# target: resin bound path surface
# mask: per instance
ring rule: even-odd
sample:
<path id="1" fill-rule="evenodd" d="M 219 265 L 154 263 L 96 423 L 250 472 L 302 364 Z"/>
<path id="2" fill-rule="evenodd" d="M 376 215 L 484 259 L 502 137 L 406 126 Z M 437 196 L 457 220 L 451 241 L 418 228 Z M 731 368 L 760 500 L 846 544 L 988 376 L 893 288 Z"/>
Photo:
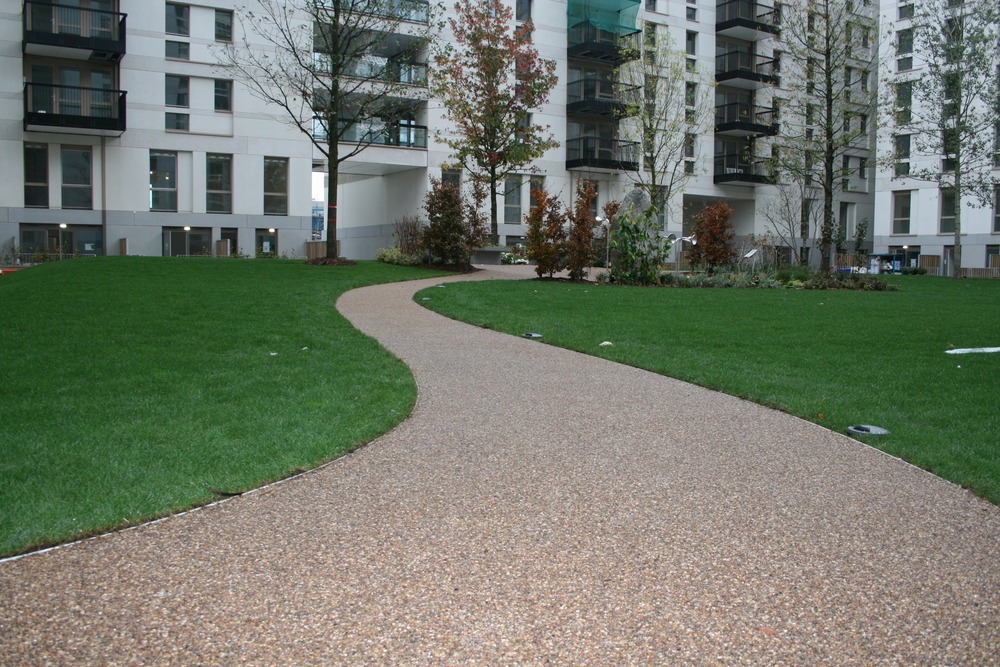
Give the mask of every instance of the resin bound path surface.
<path id="1" fill-rule="evenodd" d="M 796 418 L 650 373 L 446 320 L 414 304 L 411 294 L 437 280 L 365 288 L 342 295 L 337 308 L 411 366 L 419 387 L 418 405 L 409 420 L 374 443 L 317 471 L 233 500 L 147 526 L 0 564 L 0 665 L 75 664 L 195 665 L 204 664 L 943 665 L 1000 665 L 1000 509 L 907 464 Z"/>

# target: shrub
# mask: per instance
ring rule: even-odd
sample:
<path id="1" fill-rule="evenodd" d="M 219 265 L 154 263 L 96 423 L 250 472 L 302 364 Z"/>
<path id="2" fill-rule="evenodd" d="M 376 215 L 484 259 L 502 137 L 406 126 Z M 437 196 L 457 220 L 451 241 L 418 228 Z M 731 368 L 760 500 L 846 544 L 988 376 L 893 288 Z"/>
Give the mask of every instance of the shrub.
<path id="1" fill-rule="evenodd" d="M 729 220 L 733 211 L 725 201 L 712 205 L 706 205 L 700 214 L 696 217 L 692 232 L 696 240 L 689 251 L 689 257 L 695 266 L 704 266 L 709 274 L 713 273 L 716 267 L 725 266 L 732 263 L 735 258 L 735 250 L 732 243 L 735 233 Z"/>
<path id="2" fill-rule="evenodd" d="M 424 240 L 423 236 L 424 224 L 415 216 L 405 216 L 396 220 L 395 225 L 394 236 L 397 246 L 402 254 L 406 255 L 419 257 L 423 254 L 424 248 Z"/>
<path id="3" fill-rule="evenodd" d="M 615 249 L 615 259 L 611 267 L 611 282 L 633 285 L 655 285 L 660 283 L 661 274 L 671 248 L 670 241 L 659 237 L 659 228 L 654 219 L 650 210 L 640 213 L 627 212 L 618 214 L 615 220 L 617 227 L 611 234 L 611 247 Z"/>
<path id="4" fill-rule="evenodd" d="M 781 283 L 788 283 L 794 281 L 805 283 L 811 276 L 811 272 L 807 266 L 788 266 L 778 270 L 774 277 Z"/>
<path id="5" fill-rule="evenodd" d="M 550 278 L 558 271 L 562 270 L 566 266 L 565 245 L 567 236 L 565 226 L 566 218 L 556 197 L 550 194 L 543 188 L 534 188 L 531 192 L 536 204 L 526 217 L 528 227 L 527 234 L 527 256 L 536 262 L 535 272 L 539 278 L 547 274 Z"/>
<path id="6" fill-rule="evenodd" d="M 485 221 L 476 204 L 465 199 L 457 186 L 443 183 L 435 178 L 431 178 L 432 187 L 426 196 L 424 206 L 430 222 L 423 232 L 424 243 L 431 256 L 431 262 L 462 268 L 470 266 L 473 252 L 485 242 L 486 234 Z"/>
<path id="7" fill-rule="evenodd" d="M 565 245 L 566 265 L 569 271 L 569 278 L 573 280 L 583 280 L 586 276 L 588 268 L 592 265 L 596 256 L 594 245 L 596 219 L 591 212 L 590 207 L 597 195 L 596 187 L 592 181 L 584 180 L 579 183 L 577 187 L 576 198 L 573 210 L 567 213 L 569 228 Z"/>
<path id="8" fill-rule="evenodd" d="M 379 248 L 376 252 L 376 260 L 386 263 L 404 266 L 412 266 L 420 264 L 422 258 L 418 255 L 413 255 L 403 252 L 399 246 L 394 246 L 389 248 Z"/>

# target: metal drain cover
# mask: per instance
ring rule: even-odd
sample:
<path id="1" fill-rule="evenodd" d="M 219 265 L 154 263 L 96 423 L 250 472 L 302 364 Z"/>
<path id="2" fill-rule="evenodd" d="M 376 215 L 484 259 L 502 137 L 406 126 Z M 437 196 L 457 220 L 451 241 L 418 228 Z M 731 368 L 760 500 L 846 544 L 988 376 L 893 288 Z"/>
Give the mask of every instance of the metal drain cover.
<path id="1" fill-rule="evenodd" d="M 538 333 L 534 333 L 533 332 L 529 333 L 524 333 L 523 336 L 524 338 L 533 339 L 538 339 L 542 338 L 542 334 Z"/>

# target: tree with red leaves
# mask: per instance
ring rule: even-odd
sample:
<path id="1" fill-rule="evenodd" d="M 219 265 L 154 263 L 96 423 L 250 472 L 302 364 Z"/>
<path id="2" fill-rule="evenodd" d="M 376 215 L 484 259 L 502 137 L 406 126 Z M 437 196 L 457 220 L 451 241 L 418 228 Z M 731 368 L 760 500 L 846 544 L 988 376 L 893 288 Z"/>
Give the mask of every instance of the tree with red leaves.
<path id="1" fill-rule="evenodd" d="M 512 10 L 500 0 L 460 0 L 455 5 L 456 17 L 448 20 L 453 37 L 451 44 L 444 41 L 434 58 L 436 68 L 430 86 L 433 94 L 441 100 L 455 133 L 439 136 L 452 150 L 455 159 L 475 180 L 488 186 L 491 203 L 491 235 L 498 238 L 498 187 L 510 173 L 522 169 L 550 149 L 558 146 L 547 127 L 533 125 L 530 112 L 546 103 L 557 80 L 554 61 L 541 58 L 533 45 L 531 21 L 514 26 Z"/>
<path id="2" fill-rule="evenodd" d="M 706 205 L 702 211 L 696 218 L 692 231 L 695 241 L 688 252 L 691 260 L 695 266 L 704 266 L 709 274 L 713 273 L 715 268 L 729 264 L 735 259 L 735 249 L 732 243 L 735 234 L 730 219 L 733 211 L 726 201 L 711 205 Z"/>

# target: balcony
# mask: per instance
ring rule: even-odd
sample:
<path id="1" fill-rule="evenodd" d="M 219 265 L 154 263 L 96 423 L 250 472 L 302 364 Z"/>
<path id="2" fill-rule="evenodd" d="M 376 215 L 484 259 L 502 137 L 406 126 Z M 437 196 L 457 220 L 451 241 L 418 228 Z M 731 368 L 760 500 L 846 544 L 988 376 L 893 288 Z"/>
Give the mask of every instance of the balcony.
<path id="1" fill-rule="evenodd" d="M 621 118 L 628 114 L 628 105 L 629 101 L 635 100 L 639 90 L 639 86 L 629 86 L 597 79 L 583 79 L 567 84 L 567 112 L 571 114 L 608 118 Z"/>
<path id="2" fill-rule="evenodd" d="M 369 58 L 352 62 L 345 67 L 343 73 L 345 77 L 374 80 L 426 88 L 428 67 L 426 63 L 418 63 L 400 62 L 382 58 Z M 314 53 L 314 61 L 318 69 L 330 69 L 329 56 L 319 53 Z"/>
<path id="3" fill-rule="evenodd" d="M 24 90 L 24 130 L 29 131 L 43 131 L 76 134 L 88 134 L 110 136 L 118 136 L 126 130 L 126 91 L 31 83 L 26 83 Z"/>
<path id="4" fill-rule="evenodd" d="M 362 121 L 353 121 L 349 119 L 342 119 L 338 122 L 343 131 L 339 140 L 346 143 L 362 143 L 383 146 L 409 148 L 426 149 L 428 131 L 426 126 L 412 124 L 374 120 Z M 326 141 L 327 137 L 326 129 L 321 119 L 315 119 L 312 134 L 315 139 Z"/>
<path id="5" fill-rule="evenodd" d="M 752 0 L 730 0 L 717 5 L 716 18 L 716 33 L 722 35 L 748 41 L 755 41 L 774 36 L 779 33 L 780 13 L 773 7 L 760 4 Z"/>
<path id="6" fill-rule="evenodd" d="M 626 171 L 638 171 L 639 156 L 640 152 L 638 143 L 612 139 L 602 139 L 598 137 L 581 137 L 565 141 L 567 159 L 566 164 L 566 169 L 589 169 L 597 171 L 617 172 Z"/>
<path id="7" fill-rule="evenodd" d="M 28 55 L 43 56 L 68 59 L 117 62 L 126 53 L 126 15 L 122 13 L 81 8 L 56 3 L 27 0 L 24 4 L 23 17 L 23 52 Z"/>
<path id="8" fill-rule="evenodd" d="M 778 130 L 774 109 L 741 102 L 736 102 L 728 104 L 717 106 L 715 112 L 716 132 L 723 135 L 744 137 L 751 136 L 772 136 L 777 134 Z"/>
<path id="9" fill-rule="evenodd" d="M 620 27 L 621 32 L 602 29 L 587 21 L 571 27 L 568 32 L 567 43 L 567 58 L 572 59 L 583 60 L 608 64 L 616 66 L 638 58 L 640 51 L 640 31 L 633 28 Z"/>
<path id="10" fill-rule="evenodd" d="M 754 90 L 769 86 L 777 86 L 779 82 L 774 60 L 745 51 L 733 51 L 716 57 L 716 80 L 717 84 L 735 88 Z"/>
<path id="11" fill-rule="evenodd" d="M 740 154 L 728 154 L 726 155 L 716 155 L 714 165 L 714 183 L 719 184 L 746 186 L 752 187 L 758 185 L 774 184 L 774 180 L 771 175 L 770 162 L 766 160 L 755 160 Z"/>

